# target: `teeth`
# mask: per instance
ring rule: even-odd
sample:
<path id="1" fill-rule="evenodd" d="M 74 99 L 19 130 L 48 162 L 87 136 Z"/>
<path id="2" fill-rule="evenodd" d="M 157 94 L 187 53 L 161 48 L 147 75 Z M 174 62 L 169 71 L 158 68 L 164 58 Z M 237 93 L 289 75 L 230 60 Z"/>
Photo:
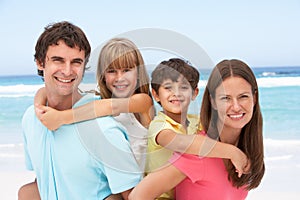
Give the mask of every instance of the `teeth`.
<path id="1" fill-rule="evenodd" d="M 243 114 L 238 114 L 240 115 L 228 115 L 232 118 L 239 118 L 243 116 Z"/>
<path id="2" fill-rule="evenodd" d="M 127 87 L 125 86 L 115 86 L 117 89 L 121 89 Z"/>
<path id="3" fill-rule="evenodd" d="M 59 80 L 61 82 L 68 83 L 72 81 L 72 80 L 61 79 L 57 78 L 57 80 Z"/>

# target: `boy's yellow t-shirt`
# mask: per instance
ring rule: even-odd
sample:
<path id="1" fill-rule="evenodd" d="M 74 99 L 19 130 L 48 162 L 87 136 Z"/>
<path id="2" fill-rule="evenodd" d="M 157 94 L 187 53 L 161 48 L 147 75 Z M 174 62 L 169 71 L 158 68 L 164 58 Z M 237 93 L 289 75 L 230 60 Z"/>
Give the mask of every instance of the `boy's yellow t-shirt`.
<path id="1" fill-rule="evenodd" d="M 189 121 L 188 130 L 186 131 L 183 126 L 166 115 L 162 112 L 158 112 L 158 114 L 152 121 L 149 126 L 148 135 L 148 147 L 146 167 L 146 174 L 161 168 L 169 164 L 168 161 L 173 154 L 173 151 L 167 149 L 156 143 L 156 138 L 159 132 L 166 129 L 170 129 L 179 134 L 191 135 L 197 133 L 199 124 L 199 116 L 190 114 L 187 115 L 187 120 Z M 167 192 L 169 193 L 165 193 L 159 198 L 166 199 L 174 199 L 173 191 Z"/>

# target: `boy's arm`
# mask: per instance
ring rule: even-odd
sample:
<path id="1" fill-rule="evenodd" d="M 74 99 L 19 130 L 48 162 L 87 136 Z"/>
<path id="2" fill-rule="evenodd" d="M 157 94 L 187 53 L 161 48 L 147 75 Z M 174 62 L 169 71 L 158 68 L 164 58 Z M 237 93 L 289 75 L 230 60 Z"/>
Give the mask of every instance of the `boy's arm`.
<path id="1" fill-rule="evenodd" d="M 237 171 L 240 177 L 243 173 L 247 173 L 249 167 L 248 158 L 240 149 L 233 145 L 217 141 L 205 136 L 197 134 L 189 135 L 178 134 L 170 129 L 165 129 L 158 134 L 156 138 L 156 142 L 160 145 L 173 151 L 184 153 L 197 155 L 205 157 L 214 157 L 221 158 L 230 159 Z"/>

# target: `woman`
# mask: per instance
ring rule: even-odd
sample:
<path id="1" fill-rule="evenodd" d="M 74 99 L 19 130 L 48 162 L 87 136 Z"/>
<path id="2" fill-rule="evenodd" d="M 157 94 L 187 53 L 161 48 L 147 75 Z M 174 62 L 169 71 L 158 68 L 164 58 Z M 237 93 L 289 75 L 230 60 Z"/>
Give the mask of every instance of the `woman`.
<path id="1" fill-rule="evenodd" d="M 259 104 L 259 96 L 257 84 L 255 77 L 252 71 L 243 61 L 235 60 L 223 60 L 213 69 L 204 92 L 200 116 L 201 125 L 203 130 L 200 134 L 206 134 L 210 137 L 216 140 L 234 145 L 241 149 L 248 157 L 250 161 L 249 172 L 239 177 L 231 162 L 227 159 L 215 158 L 203 158 L 192 155 L 175 153 L 170 161 L 172 164 L 158 171 L 152 173 L 145 177 L 134 189 L 130 195 L 129 199 L 154 199 L 164 192 L 176 186 L 175 191 L 177 200 L 208 199 L 245 199 L 249 190 L 256 188 L 260 183 L 265 171 L 264 161 L 262 127 L 262 117 Z"/>

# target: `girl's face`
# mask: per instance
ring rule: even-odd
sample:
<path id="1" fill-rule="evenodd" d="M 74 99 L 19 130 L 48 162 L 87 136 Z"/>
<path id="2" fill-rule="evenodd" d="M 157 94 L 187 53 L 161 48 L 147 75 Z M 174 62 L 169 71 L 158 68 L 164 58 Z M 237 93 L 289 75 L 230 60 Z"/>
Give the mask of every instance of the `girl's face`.
<path id="1" fill-rule="evenodd" d="M 230 77 L 225 79 L 222 84 L 218 86 L 216 90 L 215 99 L 211 99 L 212 105 L 214 109 L 218 111 L 218 126 L 220 127 L 224 126 L 223 128 L 237 129 L 240 130 L 251 120 L 253 113 L 253 108 L 255 104 L 255 97 L 252 93 L 252 89 L 250 84 L 244 79 L 240 77 Z"/>
<path id="2" fill-rule="evenodd" d="M 129 97 L 134 94 L 135 88 L 136 90 L 137 84 L 138 75 L 137 66 L 133 68 L 112 69 L 107 69 L 105 72 L 105 79 L 107 88 L 112 92 L 112 97 L 121 98 L 125 98 Z"/>
<path id="3" fill-rule="evenodd" d="M 190 102 L 195 99 L 198 93 L 198 88 L 197 90 L 193 92 L 192 88 L 188 81 L 187 81 L 182 77 L 184 76 L 180 76 L 176 82 L 174 82 L 170 79 L 164 80 L 160 86 L 158 90 L 158 94 L 157 95 L 155 91 L 153 91 L 153 95 L 156 101 L 161 103 L 161 105 L 163 108 L 165 114 L 171 117 L 175 114 L 176 115 L 183 113 L 187 113 Z"/>

